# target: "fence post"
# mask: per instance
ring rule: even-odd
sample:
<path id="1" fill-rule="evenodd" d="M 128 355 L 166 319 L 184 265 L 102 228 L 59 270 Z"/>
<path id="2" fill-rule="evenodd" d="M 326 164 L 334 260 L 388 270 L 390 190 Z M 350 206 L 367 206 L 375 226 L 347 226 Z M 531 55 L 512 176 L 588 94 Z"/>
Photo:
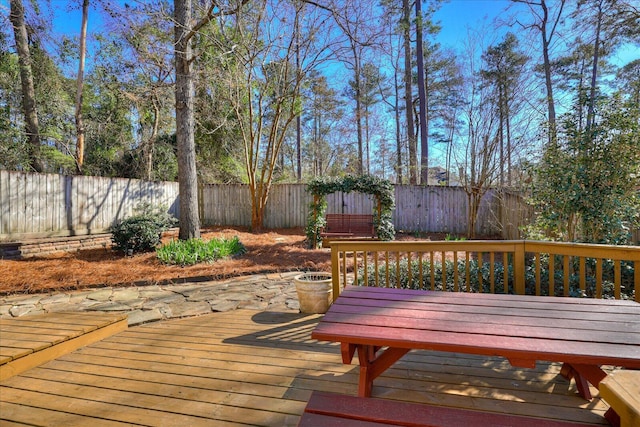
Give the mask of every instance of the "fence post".
<path id="1" fill-rule="evenodd" d="M 516 294 L 521 295 L 525 295 L 525 241 L 516 241 L 514 251 L 514 290 Z"/>

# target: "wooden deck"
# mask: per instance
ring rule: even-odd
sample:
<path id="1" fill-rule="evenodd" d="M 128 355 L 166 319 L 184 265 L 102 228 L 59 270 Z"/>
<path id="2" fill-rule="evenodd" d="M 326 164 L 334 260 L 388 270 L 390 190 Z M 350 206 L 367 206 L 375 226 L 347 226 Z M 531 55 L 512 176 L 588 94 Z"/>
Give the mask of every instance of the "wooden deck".
<path id="1" fill-rule="evenodd" d="M 356 395 L 358 380 L 358 365 L 342 365 L 338 344 L 312 342 L 310 335 L 320 316 L 239 310 L 192 318 L 152 323 L 131 328 L 2 381 L 0 385 L 0 425 L 66 425 L 217 426 L 234 425 L 295 426 L 313 389 Z M 608 406 L 598 398 L 588 402 L 577 396 L 575 387 L 559 376 L 559 364 L 541 364 L 534 370 L 513 368 L 503 359 L 414 350 L 376 380 L 372 396 L 416 402 L 427 402 L 451 406 L 604 424 L 603 415 Z"/>

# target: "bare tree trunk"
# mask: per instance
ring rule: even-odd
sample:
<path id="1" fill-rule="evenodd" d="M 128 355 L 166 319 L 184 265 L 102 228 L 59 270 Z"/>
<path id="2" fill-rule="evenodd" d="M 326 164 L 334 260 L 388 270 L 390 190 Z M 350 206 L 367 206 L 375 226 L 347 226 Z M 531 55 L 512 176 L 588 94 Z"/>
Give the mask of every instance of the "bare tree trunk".
<path id="1" fill-rule="evenodd" d="M 421 0 L 416 0 L 416 45 L 417 67 L 419 103 L 419 117 L 420 135 L 421 157 L 420 167 L 421 185 L 428 185 L 428 134 L 427 111 L 427 99 L 425 83 L 425 72 L 423 46 L 423 33 L 422 29 L 423 25 L 422 18 Z"/>
<path id="2" fill-rule="evenodd" d="M 598 9 L 596 31 L 594 45 L 594 53 L 592 69 L 590 92 L 586 125 L 586 131 L 589 132 L 593 123 L 594 119 L 595 102 L 597 85 L 598 63 L 599 59 L 600 37 L 602 20 L 603 18 L 602 1 L 598 1 L 597 4 Z"/>
<path id="3" fill-rule="evenodd" d="M 551 74 L 551 64 L 549 50 L 557 25 L 561 21 L 562 13 L 566 0 L 559 0 L 559 9 L 552 26 L 551 30 L 547 32 L 549 21 L 549 11 L 545 0 L 511 0 L 513 1 L 527 4 L 533 10 L 533 6 L 539 6 L 542 10 L 542 15 L 539 23 L 535 23 L 529 26 L 537 29 L 540 33 L 542 43 L 543 63 L 543 67 L 545 78 L 546 95 L 548 111 L 548 125 L 549 129 L 548 142 L 555 145 L 557 141 L 557 136 L 556 115 Z"/>
<path id="4" fill-rule="evenodd" d="M 23 111 L 25 119 L 25 128 L 29 144 L 29 152 L 30 166 L 37 172 L 41 172 L 45 169 L 40 157 L 40 141 L 38 115 L 37 114 L 35 93 L 28 41 L 28 37 L 24 17 L 24 9 L 22 0 L 10 0 L 10 20 L 13 27 L 20 72 L 21 82 Z"/>
<path id="5" fill-rule="evenodd" d="M 511 132 L 510 115 L 510 111 L 508 97 L 506 97 L 504 106 L 505 110 L 505 114 L 506 136 L 506 145 L 507 167 L 507 185 L 510 186 L 512 185 L 512 167 L 511 152 L 512 148 L 511 141 Z"/>
<path id="6" fill-rule="evenodd" d="M 145 146 L 145 150 L 144 154 L 145 160 L 145 175 L 148 181 L 152 181 L 153 165 L 153 156 L 154 148 L 159 128 L 160 116 L 160 110 L 155 95 L 152 101 L 153 107 L 154 119 L 152 128 L 152 132 Z"/>
<path id="7" fill-rule="evenodd" d="M 89 0 L 83 0 L 79 55 L 79 62 L 77 79 L 76 98 L 75 112 L 76 132 L 77 136 L 76 147 L 76 160 L 77 172 L 81 174 L 84 162 L 85 142 L 85 131 L 82 114 L 83 94 L 83 83 L 86 53 L 86 44 L 88 17 Z"/>
<path id="8" fill-rule="evenodd" d="M 364 122 L 365 134 L 365 144 L 366 166 L 366 172 L 369 176 L 370 172 L 370 140 L 369 117 L 369 109 L 367 104 L 365 107 L 364 116 L 365 124 Z"/>
<path id="9" fill-rule="evenodd" d="M 363 175 L 364 170 L 363 163 L 363 146 L 362 123 L 362 117 L 361 86 L 359 61 L 358 54 L 354 45 L 353 51 L 354 55 L 354 60 L 355 68 L 354 66 L 355 87 L 356 109 L 355 115 L 356 115 L 357 138 L 358 150 L 358 160 L 357 171 L 359 175 Z"/>
<path id="10" fill-rule="evenodd" d="M 504 113 L 504 92 L 503 83 L 499 81 L 498 85 L 498 89 L 499 93 L 498 98 L 499 120 L 499 136 L 500 150 L 499 157 L 500 167 L 499 178 L 500 186 L 504 188 L 504 183 L 505 169 L 504 165 L 505 161 L 504 127 L 505 116 Z"/>
<path id="11" fill-rule="evenodd" d="M 301 139 L 301 113 L 299 113 L 296 118 L 296 155 L 297 165 L 296 174 L 298 182 L 302 182 L 302 162 Z M 296 13 L 295 20 L 295 29 L 296 33 L 295 38 L 296 48 L 296 73 L 300 74 L 301 70 L 300 65 L 300 36 L 299 19 L 299 15 L 300 14 Z"/>
<path id="12" fill-rule="evenodd" d="M 194 85 L 191 70 L 191 60 L 192 56 L 191 37 L 189 37 L 192 12 L 191 0 L 175 0 L 175 61 L 176 73 L 175 92 L 176 114 L 176 133 L 178 154 L 180 209 L 180 222 L 179 239 L 184 240 L 200 237 L 200 223 L 198 207 L 198 188 L 196 164 L 194 128 Z"/>
<path id="13" fill-rule="evenodd" d="M 477 216 L 479 209 L 479 205 L 482 198 L 482 194 L 480 193 L 479 189 L 475 188 L 467 194 L 468 198 L 468 206 L 469 210 L 468 215 L 468 226 L 467 237 L 471 239 L 475 238 L 476 234 L 475 228 L 477 223 Z"/>
<path id="14" fill-rule="evenodd" d="M 402 184 L 403 177 L 402 156 L 402 151 L 401 128 L 399 94 L 400 94 L 397 73 L 394 73 L 394 88 L 395 92 L 394 103 L 394 110 L 396 129 L 396 184 Z"/>
<path id="15" fill-rule="evenodd" d="M 557 140 L 555 103 L 553 93 L 553 88 L 551 76 L 551 67 L 549 53 L 549 47 L 553 33 L 547 38 L 546 26 L 548 21 L 548 9 L 546 5 L 545 0 L 541 0 L 540 4 L 543 10 L 543 19 L 541 27 L 541 32 L 543 52 L 543 65 L 545 76 L 545 83 L 547 96 L 549 131 L 549 142 L 555 144 Z M 562 5 L 565 4 L 563 0 Z"/>
<path id="16" fill-rule="evenodd" d="M 412 79 L 411 48 L 411 42 L 410 38 L 411 32 L 411 13 L 409 0 L 403 0 L 403 16 L 402 23 L 404 31 L 404 39 L 403 44 L 405 56 L 405 68 L 404 72 L 405 88 L 405 110 L 407 126 L 408 151 L 409 159 L 408 165 L 409 167 L 409 183 L 414 185 L 417 184 L 417 151 L 413 117 Z"/>

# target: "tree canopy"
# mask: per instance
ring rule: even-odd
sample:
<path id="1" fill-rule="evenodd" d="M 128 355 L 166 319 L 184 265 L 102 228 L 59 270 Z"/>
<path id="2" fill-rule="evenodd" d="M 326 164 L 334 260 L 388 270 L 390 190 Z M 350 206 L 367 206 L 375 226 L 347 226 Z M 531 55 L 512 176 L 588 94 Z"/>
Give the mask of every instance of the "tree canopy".
<path id="1" fill-rule="evenodd" d="M 484 193 L 492 186 L 531 192 L 539 213 L 556 202 L 548 199 L 566 190 L 567 180 L 541 177 L 572 172 L 570 183 L 591 188 L 571 203 L 583 207 L 575 216 L 559 215 L 577 232 L 549 231 L 545 234 L 602 240 L 608 231 L 589 231 L 586 222 L 605 225 L 587 214 L 586 206 L 609 206 L 615 192 L 625 204 L 619 227 L 628 227 L 636 209 L 632 198 L 640 179 L 632 163 L 620 163 L 635 146 L 629 141 L 639 141 L 636 111 L 640 102 L 638 57 L 621 53 L 637 51 L 640 34 L 637 5 L 629 0 L 513 0 L 494 19 L 468 31 L 465 41 L 447 46 L 439 36 L 451 21 L 440 20 L 441 9 L 466 7 L 460 2 L 417 2 L 310 0 L 153 1 L 138 3 L 71 1 L 66 7 L 85 12 L 60 35 L 51 18 L 59 4 L 11 0 L 3 9 L 0 40 L 0 167 L 11 170 L 132 177 L 153 180 L 178 180 L 185 185 L 181 192 L 193 204 L 180 210 L 185 214 L 196 210 L 197 186 L 206 182 L 245 183 L 251 188 L 253 227 L 258 230 L 273 182 L 305 182 L 316 178 L 367 174 L 399 184 L 462 185 L 471 200 L 470 225 Z M 84 25 L 87 19 L 100 21 L 108 31 L 97 31 Z M 612 164 L 625 169 L 625 178 L 610 176 Z M 196 216 L 185 222 L 197 229 Z M 623 190 L 611 182 L 626 182 Z"/>

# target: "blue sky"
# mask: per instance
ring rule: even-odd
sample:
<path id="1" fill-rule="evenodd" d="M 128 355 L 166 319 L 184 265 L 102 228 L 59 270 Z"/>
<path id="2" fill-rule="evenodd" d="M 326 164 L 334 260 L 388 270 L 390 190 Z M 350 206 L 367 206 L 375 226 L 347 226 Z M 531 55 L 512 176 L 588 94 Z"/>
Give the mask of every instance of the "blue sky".
<path id="1" fill-rule="evenodd" d="M 441 5 L 440 9 L 435 13 L 435 20 L 440 21 L 441 30 L 436 39 L 444 46 L 459 49 L 467 38 L 467 28 L 478 30 L 485 29 L 487 34 L 495 34 L 496 38 L 508 29 L 506 27 L 496 34 L 494 23 L 494 19 L 509 8 L 509 13 L 515 13 L 521 10 L 524 14 L 528 13 L 526 5 L 515 4 L 508 0 L 449 0 Z M 79 0 L 76 2 L 77 6 L 73 9 L 69 7 L 69 0 L 50 0 L 56 17 L 54 23 L 56 33 L 74 35 L 79 34 L 81 14 Z M 613 55 L 612 60 L 619 64 L 624 64 L 636 59 L 640 59 L 640 49 L 636 46 L 626 45 Z M 98 15 L 92 6 L 89 16 L 89 33 L 105 31 Z M 2 4 L 8 3 L 8 0 L 0 0 Z M 512 31 L 519 31 L 515 27 Z M 487 40 L 491 42 L 496 40 Z"/>
<path id="2" fill-rule="evenodd" d="M 484 26 L 491 27 L 493 19 L 501 13 L 512 2 L 503 0 L 453 0 L 444 3 L 435 15 L 435 20 L 440 21 L 442 29 L 437 39 L 444 45 L 451 47 L 459 46 L 463 43 L 467 36 L 467 27 L 480 29 Z"/>
<path id="3" fill-rule="evenodd" d="M 449 47 L 460 47 L 467 38 L 467 28 L 481 29 L 485 27 L 488 33 L 495 33 L 495 37 L 499 37 L 499 34 L 506 32 L 508 28 L 503 28 L 501 32 L 496 32 L 495 28 L 494 19 L 499 16 L 505 19 L 510 15 L 519 13 L 526 17 L 530 13 L 526 5 L 514 3 L 509 0 L 449 0 L 435 13 L 435 21 L 441 21 L 442 30 L 437 38 L 440 43 Z M 615 65 L 623 65 L 640 58 L 640 47 L 629 44 L 625 44 L 609 58 Z M 509 29 L 514 32 L 524 31 L 517 26 Z"/>

